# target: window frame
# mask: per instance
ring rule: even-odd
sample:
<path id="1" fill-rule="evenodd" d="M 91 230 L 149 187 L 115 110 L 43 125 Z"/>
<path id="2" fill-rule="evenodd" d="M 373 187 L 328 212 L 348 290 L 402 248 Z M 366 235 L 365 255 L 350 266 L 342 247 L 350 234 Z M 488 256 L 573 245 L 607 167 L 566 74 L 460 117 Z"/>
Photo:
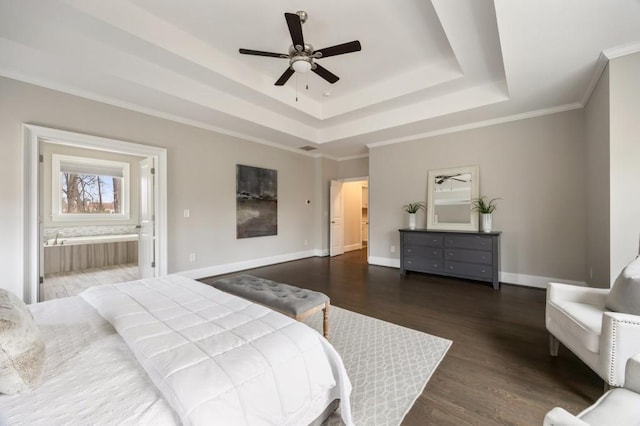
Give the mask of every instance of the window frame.
<path id="1" fill-rule="evenodd" d="M 57 154 L 52 154 L 52 159 L 51 163 L 52 167 L 52 196 L 51 201 L 53 222 L 104 221 L 125 221 L 130 220 L 131 216 L 130 207 L 130 164 L 126 162 Z M 82 165 L 93 165 L 97 166 L 118 168 L 122 170 L 122 180 L 121 213 L 62 213 L 62 185 L 61 178 L 62 168 L 60 164 L 64 162 Z"/>

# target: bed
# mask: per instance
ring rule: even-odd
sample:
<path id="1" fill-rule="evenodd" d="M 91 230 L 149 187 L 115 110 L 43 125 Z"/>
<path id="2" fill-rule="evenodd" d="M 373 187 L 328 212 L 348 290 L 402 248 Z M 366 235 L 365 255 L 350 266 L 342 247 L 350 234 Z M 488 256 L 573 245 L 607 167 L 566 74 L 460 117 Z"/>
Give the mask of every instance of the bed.
<path id="1" fill-rule="evenodd" d="M 40 385 L 31 392 L 14 395 L 0 395 L 0 424 L 111 424 L 198 425 L 202 424 L 245 425 L 285 424 L 290 425 L 316 424 L 324 419 L 340 401 L 340 414 L 345 424 L 352 425 L 349 401 L 351 386 L 340 357 L 330 344 L 318 333 L 305 325 L 267 308 L 181 276 L 173 275 L 88 289 L 79 296 L 43 302 L 29 307 L 45 341 L 46 356 Z"/>

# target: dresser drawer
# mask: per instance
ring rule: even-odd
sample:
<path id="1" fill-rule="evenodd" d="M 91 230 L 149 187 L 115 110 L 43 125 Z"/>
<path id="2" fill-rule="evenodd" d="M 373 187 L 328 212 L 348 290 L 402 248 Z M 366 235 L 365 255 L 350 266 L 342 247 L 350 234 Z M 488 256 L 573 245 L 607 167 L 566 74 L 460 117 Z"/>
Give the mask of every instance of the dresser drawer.
<path id="1" fill-rule="evenodd" d="M 408 272 L 423 273 L 482 281 L 491 283 L 494 289 L 499 289 L 500 259 L 500 232 L 487 233 L 479 232 L 416 230 L 400 229 L 400 270 L 403 275 Z"/>
<path id="2" fill-rule="evenodd" d="M 436 234 L 436 235 L 425 233 L 410 232 L 404 234 L 404 243 L 408 245 L 423 245 L 435 247 L 441 247 L 443 243 L 443 236 Z"/>
<path id="3" fill-rule="evenodd" d="M 481 250 L 492 250 L 492 241 L 493 241 L 491 237 L 475 236 L 449 235 L 444 238 L 444 246 L 447 248 L 480 249 Z"/>
<path id="4" fill-rule="evenodd" d="M 448 261 L 467 262 L 484 264 L 491 265 L 492 261 L 492 252 L 490 251 L 479 250 L 457 249 L 449 249 L 449 248 L 444 251 L 445 255 L 444 259 Z"/>
<path id="5" fill-rule="evenodd" d="M 463 263 L 461 262 L 445 261 L 444 266 L 444 270 L 446 273 L 458 276 L 471 278 L 485 280 L 491 280 L 493 277 L 491 266 L 487 266 L 479 264 Z"/>
<path id="6" fill-rule="evenodd" d="M 443 265 L 441 259 L 429 259 L 422 257 L 405 257 L 404 262 L 404 269 L 412 271 L 423 272 L 443 272 Z"/>
<path id="7" fill-rule="evenodd" d="M 417 245 L 406 245 L 403 250 L 404 256 L 407 257 L 418 257 L 431 258 L 442 259 L 443 249 L 438 247 L 434 247 Z"/>

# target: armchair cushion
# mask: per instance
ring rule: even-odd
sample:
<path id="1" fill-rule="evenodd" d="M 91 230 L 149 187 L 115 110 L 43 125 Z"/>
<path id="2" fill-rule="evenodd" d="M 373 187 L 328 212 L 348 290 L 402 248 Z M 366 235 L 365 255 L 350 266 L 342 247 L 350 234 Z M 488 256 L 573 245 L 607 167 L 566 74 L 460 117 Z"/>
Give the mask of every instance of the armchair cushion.
<path id="1" fill-rule="evenodd" d="M 580 419 L 590 425 L 609 425 L 613 426 L 632 425 L 637 425 L 640 418 L 640 395 L 625 388 L 617 388 L 606 393 L 595 403 L 578 415 Z"/>
<path id="2" fill-rule="evenodd" d="M 548 305 L 546 314 L 548 327 L 557 333 L 557 337 L 567 345 L 573 346 L 570 342 L 576 342 L 580 347 L 584 347 L 591 352 L 598 353 L 599 351 L 603 312 L 601 307 L 588 304 L 561 300 L 551 300 Z"/>
<path id="3" fill-rule="evenodd" d="M 640 256 L 626 266 L 615 281 L 613 286 L 606 299 L 606 306 L 609 310 L 631 314 L 640 315 Z"/>
<path id="4" fill-rule="evenodd" d="M 625 387 L 612 389 L 603 395 L 599 400 L 576 416 L 572 415 L 560 407 L 556 407 L 547 413 L 544 419 L 544 426 L 584 426 L 589 425 L 596 426 L 638 426 L 640 422 L 640 395 L 635 387 L 640 381 L 640 355 L 636 355 L 627 361 Z"/>

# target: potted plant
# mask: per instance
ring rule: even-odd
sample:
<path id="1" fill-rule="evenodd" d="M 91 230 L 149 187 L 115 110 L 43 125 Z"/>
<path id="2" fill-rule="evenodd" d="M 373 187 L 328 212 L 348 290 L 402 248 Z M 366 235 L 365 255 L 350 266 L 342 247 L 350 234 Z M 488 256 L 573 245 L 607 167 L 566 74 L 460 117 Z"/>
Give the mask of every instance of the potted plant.
<path id="1" fill-rule="evenodd" d="M 480 214 L 481 218 L 481 232 L 491 232 L 492 228 L 492 214 L 496 208 L 496 201 L 501 198 L 495 198 L 485 202 L 485 195 L 471 200 L 472 211 L 476 211 Z"/>
<path id="2" fill-rule="evenodd" d="M 409 213 L 409 229 L 416 229 L 416 213 L 420 210 L 425 208 L 425 202 L 415 202 L 413 203 L 409 203 L 403 206 L 403 210 Z"/>

